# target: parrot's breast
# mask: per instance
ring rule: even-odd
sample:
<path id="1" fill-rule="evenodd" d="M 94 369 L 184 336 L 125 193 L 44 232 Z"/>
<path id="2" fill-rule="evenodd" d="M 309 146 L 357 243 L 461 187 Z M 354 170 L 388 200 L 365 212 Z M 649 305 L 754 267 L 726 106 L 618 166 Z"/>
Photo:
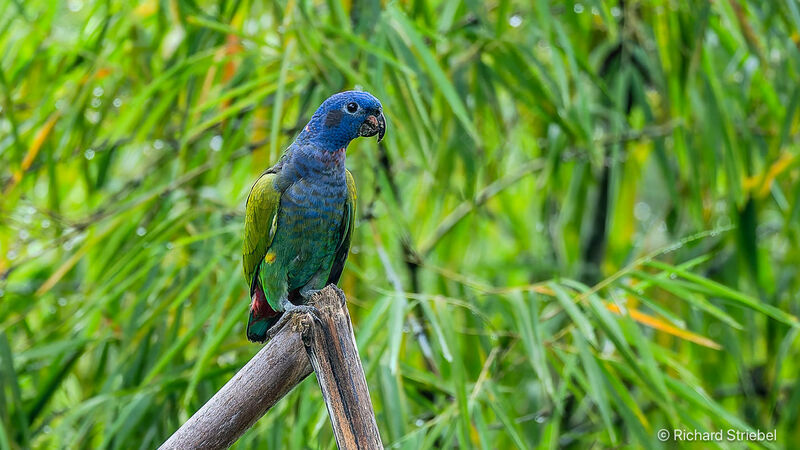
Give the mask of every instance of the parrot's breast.
<path id="1" fill-rule="evenodd" d="M 286 266 L 289 289 L 297 289 L 305 285 L 318 270 L 330 270 L 336 250 L 343 236 L 343 219 L 347 194 L 346 180 L 343 172 L 341 177 L 331 176 L 301 179 L 291 185 L 282 195 L 275 240 L 278 244 L 277 255 Z"/>

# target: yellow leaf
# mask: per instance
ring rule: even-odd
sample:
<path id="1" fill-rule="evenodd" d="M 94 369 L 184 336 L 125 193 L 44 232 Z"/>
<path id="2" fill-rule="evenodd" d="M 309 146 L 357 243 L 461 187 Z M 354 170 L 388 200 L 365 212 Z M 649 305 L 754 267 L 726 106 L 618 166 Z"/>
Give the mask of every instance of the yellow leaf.
<path id="1" fill-rule="evenodd" d="M 7 193 L 17 185 L 21 180 L 25 172 L 30 168 L 39 152 L 44 142 L 51 132 L 60 114 L 59 112 L 54 112 L 37 132 L 21 164 L 20 169 L 14 173 L 11 181 L 7 186 L 5 192 Z"/>
<path id="2" fill-rule="evenodd" d="M 109 233 L 114 230 L 121 220 L 118 219 L 116 222 L 89 240 L 65 262 L 37 289 L 36 294 L 38 296 L 43 295 L 55 286 L 80 260 L 87 252 Z"/>
<path id="3" fill-rule="evenodd" d="M 681 329 L 670 324 L 658 318 L 641 312 L 635 309 L 627 308 L 626 309 L 631 318 L 637 322 L 687 341 L 693 342 L 700 345 L 717 350 L 722 348 L 719 344 L 714 341 L 693 332 Z M 623 314 L 619 307 L 615 303 L 604 302 L 608 310 L 619 315 Z"/>
<path id="4" fill-rule="evenodd" d="M 784 152 L 778 160 L 771 165 L 761 185 L 758 195 L 762 198 L 768 196 L 772 184 L 776 177 L 790 167 L 796 158 L 797 155 Z"/>
<path id="5" fill-rule="evenodd" d="M 140 18 L 145 18 L 150 16 L 157 11 L 158 5 L 155 0 L 148 0 L 141 3 L 134 9 L 133 14 Z"/>

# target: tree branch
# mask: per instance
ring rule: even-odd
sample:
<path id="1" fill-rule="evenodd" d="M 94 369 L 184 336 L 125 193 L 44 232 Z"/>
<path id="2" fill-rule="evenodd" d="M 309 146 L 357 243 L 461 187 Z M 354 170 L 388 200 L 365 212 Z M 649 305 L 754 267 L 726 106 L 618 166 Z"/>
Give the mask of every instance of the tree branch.
<path id="1" fill-rule="evenodd" d="M 159 449 L 206 449 L 227 448 L 284 396 L 311 373 L 313 366 L 327 406 L 337 443 L 340 448 L 378 449 L 382 446 L 363 370 L 357 350 L 344 294 L 334 286 L 328 286 L 313 296 L 309 304 L 318 310 L 316 318 L 305 312 L 292 317 L 248 363 L 162 445 Z"/>
<path id="2" fill-rule="evenodd" d="M 227 448 L 232 444 L 264 414 L 285 395 L 311 373 L 311 367 L 305 354 L 305 350 L 300 333 L 293 331 L 290 326 L 286 326 L 278 333 L 227 383 L 162 445 L 160 449 L 213 448 Z"/>
<path id="3" fill-rule="evenodd" d="M 320 313 L 320 321 L 304 332 L 303 337 L 311 364 L 316 374 L 329 414 L 337 444 L 340 449 L 383 449 L 377 426 L 363 369 L 357 349 L 344 293 L 332 284 L 312 298 Z"/>

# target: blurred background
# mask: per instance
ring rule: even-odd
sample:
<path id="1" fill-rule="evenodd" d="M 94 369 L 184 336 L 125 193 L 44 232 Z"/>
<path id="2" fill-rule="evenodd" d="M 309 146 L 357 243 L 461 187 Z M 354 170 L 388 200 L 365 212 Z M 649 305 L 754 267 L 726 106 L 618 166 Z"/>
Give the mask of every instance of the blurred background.
<path id="1" fill-rule="evenodd" d="M 800 441 L 800 345 L 798 341 L 800 237 L 800 49 L 800 6 L 794 1 L 536 1 L 199 0 L 91 1 L 1 0 L 0 13 L 0 448 L 156 448 L 262 347 L 245 341 L 247 294 L 240 258 L 244 203 L 252 182 L 279 157 L 322 100 L 338 91 L 364 88 L 382 100 L 389 124 L 385 142 L 360 138 L 349 147 L 347 163 L 358 185 L 358 222 L 343 281 L 384 444 L 396 448 L 660 447 L 658 429 L 778 431 L 777 449 Z M 235 448 L 335 448 L 335 442 L 314 376 L 308 378 L 238 441 Z"/>

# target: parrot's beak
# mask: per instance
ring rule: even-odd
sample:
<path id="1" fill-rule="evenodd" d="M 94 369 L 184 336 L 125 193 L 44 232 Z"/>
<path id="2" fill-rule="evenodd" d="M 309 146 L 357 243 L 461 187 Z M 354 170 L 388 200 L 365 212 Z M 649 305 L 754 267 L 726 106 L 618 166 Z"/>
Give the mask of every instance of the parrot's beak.
<path id="1" fill-rule="evenodd" d="M 378 143 L 382 140 L 385 134 L 386 124 L 385 118 L 382 112 L 377 115 L 369 115 L 359 128 L 359 136 L 365 137 L 378 136 Z"/>

